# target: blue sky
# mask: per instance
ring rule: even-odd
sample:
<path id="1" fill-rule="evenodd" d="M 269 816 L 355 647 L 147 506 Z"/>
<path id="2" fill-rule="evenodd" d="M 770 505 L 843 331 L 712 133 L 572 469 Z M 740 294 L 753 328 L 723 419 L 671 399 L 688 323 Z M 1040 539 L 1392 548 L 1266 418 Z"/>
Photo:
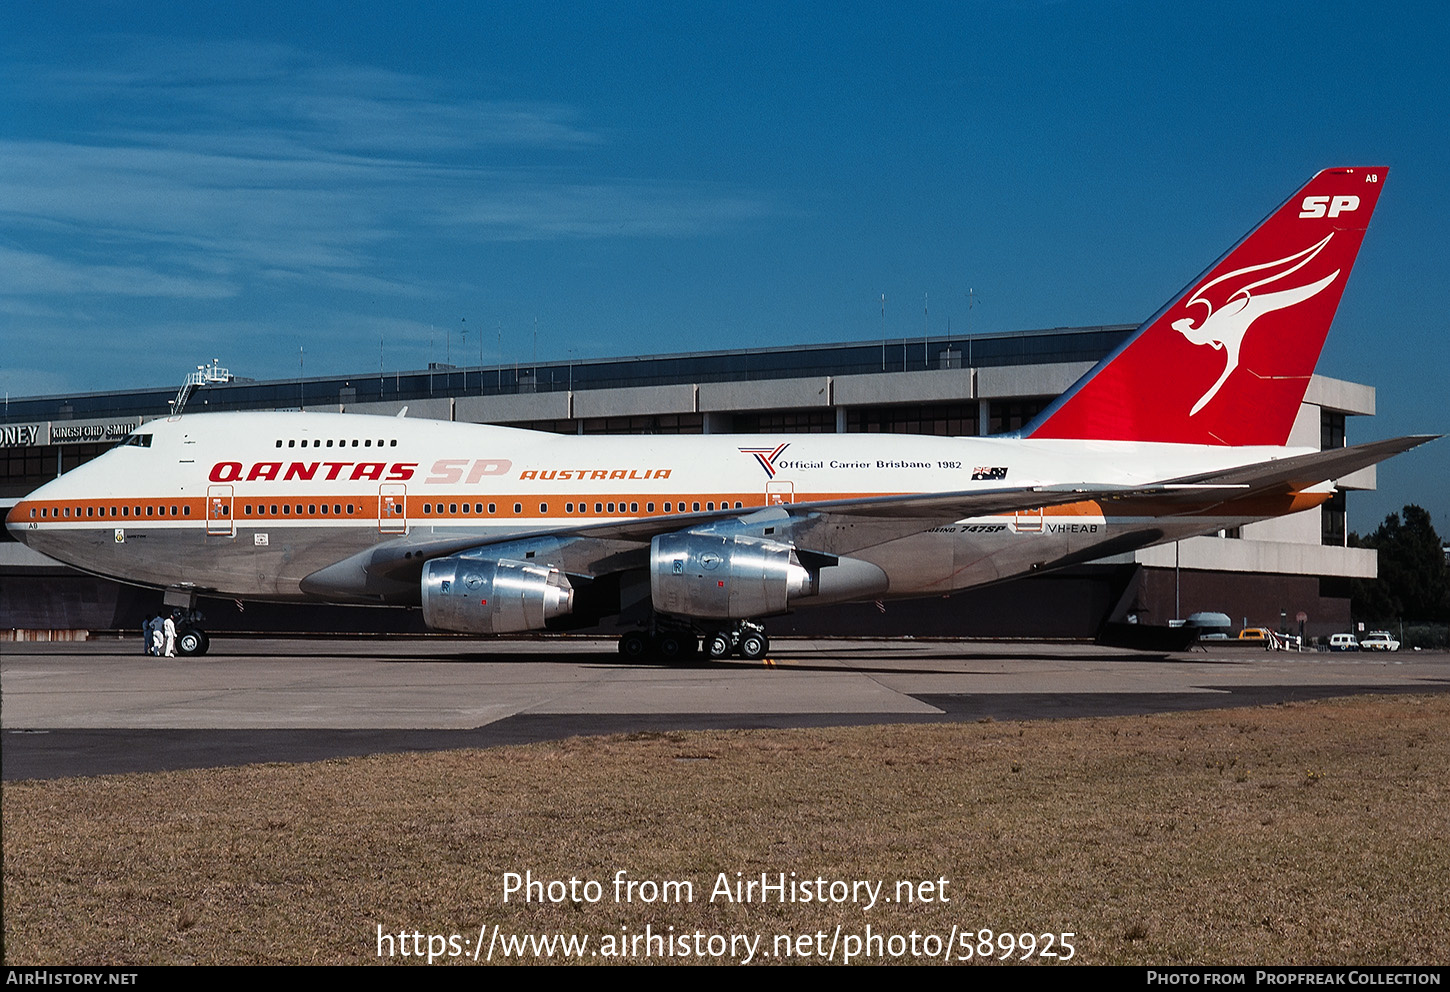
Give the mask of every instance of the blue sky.
<path id="1" fill-rule="evenodd" d="M 540 359 L 879 338 L 884 327 L 889 336 L 1141 321 L 1320 167 L 1388 164 L 1390 176 L 1319 370 L 1379 387 L 1379 415 L 1351 426 L 1351 440 L 1448 430 L 1446 316 L 1450 88 L 1443 66 L 1450 14 L 1441 4 L 1049 2 L 882 4 L 166 4 L 132 3 L 7 4 L 0 47 L 0 321 L 6 344 L 0 387 L 12 395 L 173 384 L 211 357 L 258 379 L 296 375 L 301 348 L 307 375 L 421 367 L 431 360 L 529 361 L 536 340 Z M 1351 526 L 1364 531 L 1405 502 L 1422 502 L 1450 534 L 1450 450 L 1443 441 L 1381 467 L 1381 493 L 1351 501 Z"/>

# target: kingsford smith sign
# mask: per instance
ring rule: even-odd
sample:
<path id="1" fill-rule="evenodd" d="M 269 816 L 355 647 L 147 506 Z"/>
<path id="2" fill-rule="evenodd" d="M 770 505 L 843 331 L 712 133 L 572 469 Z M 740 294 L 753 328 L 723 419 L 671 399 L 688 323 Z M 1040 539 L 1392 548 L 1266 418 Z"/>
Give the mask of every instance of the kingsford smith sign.
<path id="1" fill-rule="evenodd" d="M 0 447 L 31 447 L 52 445 L 119 442 L 139 426 L 142 420 L 137 417 L 123 420 L 101 420 L 46 422 L 0 425 Z"/>

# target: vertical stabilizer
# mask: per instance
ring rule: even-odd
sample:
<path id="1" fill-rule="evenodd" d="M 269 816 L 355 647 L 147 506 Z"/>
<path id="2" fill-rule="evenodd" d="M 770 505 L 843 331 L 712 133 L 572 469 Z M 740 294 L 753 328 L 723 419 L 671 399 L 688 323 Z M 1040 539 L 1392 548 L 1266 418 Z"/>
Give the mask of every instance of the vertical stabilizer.
<path id="1" fill-rule="evenodd" d="M 1194 282 L 1190 289 L 1139 328 L 1127 341 L 1054 402 L 1022 434 L 1030 437 L 1171 442 L 1225 445 L 1285 445 L 1385 179 L 1386 167 L 1360 167 L 1323 170 Z"/>

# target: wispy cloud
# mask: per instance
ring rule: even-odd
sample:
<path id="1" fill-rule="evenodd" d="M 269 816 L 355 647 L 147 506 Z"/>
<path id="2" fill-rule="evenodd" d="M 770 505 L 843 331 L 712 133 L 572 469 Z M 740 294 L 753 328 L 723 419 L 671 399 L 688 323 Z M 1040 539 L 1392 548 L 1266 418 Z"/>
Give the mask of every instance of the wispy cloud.
<path id="1" fill-rule="evenodd" d="M 130 38 L 104 64 L 87 69 L 11 64 L 6 84 L 48 124 L 0 141 L 0 217 L 16 267 L 0 280 L 0 293 L 41 294 L 70 290 L 180 298 L 232 295 L 253 283 L 307 284 L 371 293 L 408 294 L 417 283 L 413 245 L 464 245 L 490 241 L 678 237 L 716 230 L 769 213 L 766 201 L 746 191 L 636 177 L 601 177 L 596 152 L 609 144 L 602 132 L 583 125 L 578 108 L 543 102 L 479 99 L 436 79 L 323 59 L 286 46 L 228 42 L 197 44 Z"/>
<path id="2" fill-rule="evenodd" d="M 0 292 L 19 295 L 105 294 L 129 296 L 159 296 L 198 299 L 216 299 L 236 295 L 236 287 L 223 280 L 190 278 L 164 275 L 144 267 L 119 265 L 75 263 L 42 254 L 0 247 Z"/>

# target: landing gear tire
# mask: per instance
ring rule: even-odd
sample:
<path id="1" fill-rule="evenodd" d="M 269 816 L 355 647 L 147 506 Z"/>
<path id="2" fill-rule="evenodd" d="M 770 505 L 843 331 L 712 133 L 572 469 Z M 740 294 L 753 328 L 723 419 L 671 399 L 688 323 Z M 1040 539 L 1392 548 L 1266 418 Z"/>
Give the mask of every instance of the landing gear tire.
<path id="1" fill-rule="evenodd" d="M 621 636 L 619 643 L 619 652 L 622 657 L 632 660 L 642 660 L 650 656 L 652 646 L 647 635 L 641 631 L 631 631 Z"/>
<path id="2" fill-rule="evenodd" d="M 209 639 L 203 631 L 195 629 L 188 629 L 178 634 L 176 640 L 176 648 L 179 655 L 186 657 L 193 657 L 205 654 L 209 644 Z"/>
<path id="3" fill-rule="evenodd" d="M 728 632 L 719 632 L 708 638 L 706 652 L 709 658 L 713 660 L 721 660 L 729 657 L 734 648 L 731 636 Z"/>
<path id="4" fill-rule="evenodd" d="M 698 643 L 692 634 L 670 633 L 661 634 L 658 638 L 656 644 L 656 649 L 661 660 L 668 664 L 688 663 L 698 651 Z"/>
<path id="5" fill-rule="evenodd" d="M 764 659 L 769 649 L 769 639 L 764 634 L 753 631 L 747 631 L 742 636 L 740 642 L 740 656 L 745 659 L 754 661 Z"/>

